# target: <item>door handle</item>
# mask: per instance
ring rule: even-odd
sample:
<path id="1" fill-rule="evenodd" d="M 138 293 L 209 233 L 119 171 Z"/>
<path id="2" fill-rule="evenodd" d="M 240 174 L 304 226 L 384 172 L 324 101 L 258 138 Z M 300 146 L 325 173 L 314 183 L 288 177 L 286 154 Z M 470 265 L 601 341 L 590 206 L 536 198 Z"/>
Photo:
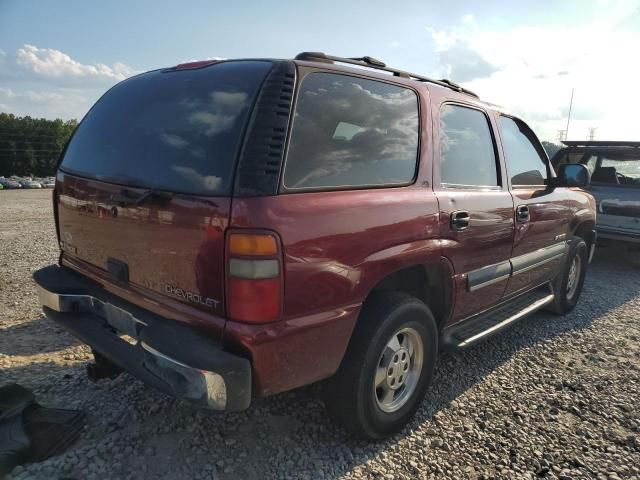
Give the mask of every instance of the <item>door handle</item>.
<path id="1" fill-rule="evenodd" d="M 529 209 L 527 205 L 521 205 L 516 208 L 516 221 L 519 223 L 526 223 L 530 221 L 530 214 Z"/>
<path id="2" fill-rule="evenodd" d="M 468 211 L 456 211 L 451 213 L 450 220 L 450 228 L 453 230 L 460 231 L 465 229 L 469 227 L 470 221 L 470 216 Z"/>

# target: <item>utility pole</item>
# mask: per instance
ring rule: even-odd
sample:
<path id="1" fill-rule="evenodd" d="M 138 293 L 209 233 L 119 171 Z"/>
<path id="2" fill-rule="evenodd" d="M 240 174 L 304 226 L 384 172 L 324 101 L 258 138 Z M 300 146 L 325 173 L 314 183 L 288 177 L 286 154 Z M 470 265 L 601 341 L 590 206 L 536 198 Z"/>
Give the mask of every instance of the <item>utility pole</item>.
<path id="1" fill-rule="evenodd" d="M 588 130 L 588 136 L 590 141 L 592 141 L 595 139 L 597 127 L 589 127 Z"/>
<path id="2" fill-rule="evenodd" d="M 565 139 L 569 137 L 568 136 L 570 122 L 572 107 L 574 92 L 574 88 L 572 88 L 571 96 L 570 101 L 569 110 L 568 114 L 567 123 L 565 135 Z"/>

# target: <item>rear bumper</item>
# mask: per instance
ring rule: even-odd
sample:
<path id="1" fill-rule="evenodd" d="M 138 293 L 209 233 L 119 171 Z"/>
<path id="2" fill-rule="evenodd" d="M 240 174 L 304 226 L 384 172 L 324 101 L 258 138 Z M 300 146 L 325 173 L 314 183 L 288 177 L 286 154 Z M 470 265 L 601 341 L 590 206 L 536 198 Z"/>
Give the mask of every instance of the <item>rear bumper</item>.
<path id="1" fill-rule="evenodd" d="M 250 406 L 252 391 L 251 363 L 246 359 L 227 352 L 219 341 L 183 323 L 166 319 L 127 303 L 105 291 L 98 285 L 66 268 L 53 265 L 37 271 L 33 275 L 36 283 L 40 302 L 47 317 L 56 322 L 82 341 L 123 369 L 161 391 L 201 406 L 217 410 L 238 411 Z M 123 339 L 121 335 L 130 336 L 130 341 Z"/>

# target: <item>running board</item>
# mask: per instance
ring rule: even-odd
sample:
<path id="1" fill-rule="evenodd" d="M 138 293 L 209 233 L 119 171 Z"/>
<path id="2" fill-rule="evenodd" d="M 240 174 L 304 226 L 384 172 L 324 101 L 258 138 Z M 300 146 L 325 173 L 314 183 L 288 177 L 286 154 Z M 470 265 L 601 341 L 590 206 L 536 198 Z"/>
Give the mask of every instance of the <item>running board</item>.
<path id="1" fill-rule="evenodd" d="M 494 334 L 526 316 L 536 311 L 550 303 L 554 300 L 554 293 L 549 283 L 519 295 L 491 309 L 459 322 L 443 330 L 442 341 L 443 345 L 448 348 L 459 349 L 467 347 Z"/>

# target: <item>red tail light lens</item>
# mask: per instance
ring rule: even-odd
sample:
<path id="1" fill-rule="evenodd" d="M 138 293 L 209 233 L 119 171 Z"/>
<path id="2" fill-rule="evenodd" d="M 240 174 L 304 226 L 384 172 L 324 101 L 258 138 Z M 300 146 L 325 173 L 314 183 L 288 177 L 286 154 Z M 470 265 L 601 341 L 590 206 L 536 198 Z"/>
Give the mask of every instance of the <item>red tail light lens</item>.
<path id="1" fill-rule="evenodd" d="M 282 286 L 281 260 L 279 244 L 275 236 L 267 234 L 230 233 L 227 238 L 227 250 L 228 254 L 227 271 L 227 314 L 233 320 L 250 323 L 264 323 L 277 321 L 281 316 Z"/>

